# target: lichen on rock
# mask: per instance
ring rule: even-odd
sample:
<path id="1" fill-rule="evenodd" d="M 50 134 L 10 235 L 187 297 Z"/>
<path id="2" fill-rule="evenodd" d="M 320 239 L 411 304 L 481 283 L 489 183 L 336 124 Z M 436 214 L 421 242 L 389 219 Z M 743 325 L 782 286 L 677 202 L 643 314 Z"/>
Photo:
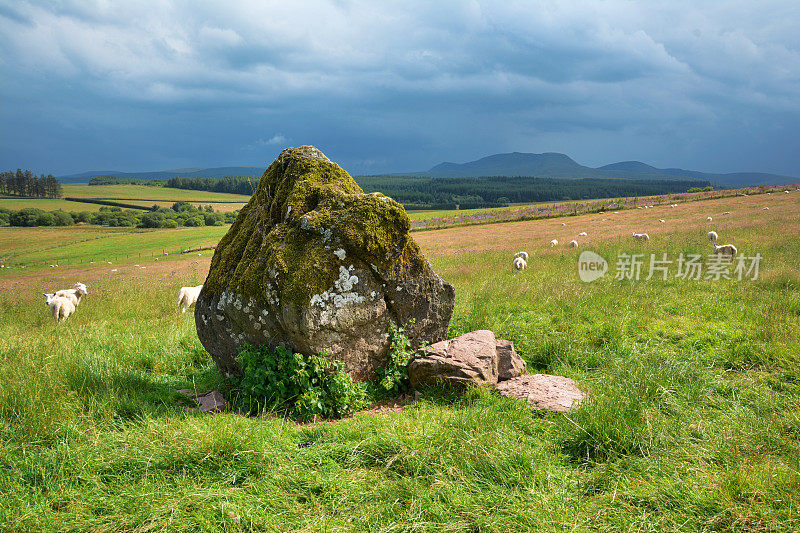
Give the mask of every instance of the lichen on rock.
<path id="1" fill-rule="evenodd" d="M 223 372 L 238 373 L 237 350 L 245 343 L 280 345 L 305 354 L 325 352 L 342 361 L 354 377 L 367 377 L 385 363 L 389 340 L 386 332 L 390 323 L 405 325 L 414 319 L 409 335 L 419 342 L 435 342 L 444 338 L 453 309 L 453 288 L 436 275 L 409 234 L 411 224 L 401 204 L 379 193 L 365 194 L 348 173 L 311 145 L 283 150 L 262 176 L 257 189 L 217 247 L 195 311 L 198 335 Z"/>

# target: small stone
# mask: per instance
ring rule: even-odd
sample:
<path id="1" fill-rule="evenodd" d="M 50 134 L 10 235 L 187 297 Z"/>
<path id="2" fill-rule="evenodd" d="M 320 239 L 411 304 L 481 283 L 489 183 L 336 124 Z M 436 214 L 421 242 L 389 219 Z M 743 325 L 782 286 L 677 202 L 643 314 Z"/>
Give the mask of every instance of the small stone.
<path id="1" fill-rule="evenodd" d="M 565 412 L 582 403 L 586 397 L 586 393 L 580 390 L 572 379 L 561 376 L 542 374 L 526 374 L 499 383 L 496 388 L 501 395 L 525 401 L 532 409 Z"/>
<path id="2" fill-rule="evenodd" d="M 505 381 L 524 374 L 526 369 L 526 363 L 516 352 L 514 348 L 513 342 L 503 339 L 496 339 L 496 345 L 498 364 L 498 381 Z"/>
<path id="3" fill-rule="evenodd" d="M 478 385 L 496 385 L 498 378 L 498 372 L 496 350 L 496 339 L 494 333 L 488 330 L 478 330 L 453 339 L 436 343 L 423 349 L 421 354 L 414 358 L 408 368 L 410 383 L 416 388 L 431 386 L 438 383 L 454 385 L 460 388 L 470 383 Z"/>

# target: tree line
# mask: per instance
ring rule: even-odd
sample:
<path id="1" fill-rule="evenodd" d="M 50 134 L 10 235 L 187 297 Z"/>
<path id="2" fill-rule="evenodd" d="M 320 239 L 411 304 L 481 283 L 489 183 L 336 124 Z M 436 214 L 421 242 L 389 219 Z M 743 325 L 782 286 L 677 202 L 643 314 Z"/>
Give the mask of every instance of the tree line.
<path id="1" fill-rule="evenodd" d="M 253 194 L 258 185 L 260 178 L 247 176 L 226 176 L 221 178 L 199 177 L 174 177 L 167 180 L 164 186 L 172 188 L 196 190 L 236 194 L 240 194 L 249 196 Z"/>
<path id="2" fill-rule="evenodd" d="M 686 192 L 690 187 L 707 187 L 711 183 L 700 180 L 643 180 L 616 178 L 544 178 L 503 176 L 464 178 L 434 178 L 411 176 L 380 175 L 376 176 L 359 176 L 355 178 L 365 192 L 380 192 L 395 199 L 409 209 L 459 209 L 503 206 L 514 203 L 529 203 L 657 195 Z"/>
<path id="3" fill-rule="evenodd" d="M 46 175 L 42 174 L 38 177 L 29 170 L 24 170 L 18 169 L 15 171 L 10 171 L 0 172 L 0 194 L 24 197 L 51 198 L 58 198 L 62 196 L 62 187 L 60 182 L 51 174 Z"/>
<path id="4" fill-rule="evenodd" d="M 641 196 L 681 193 L 691 189 L 707 189 L 711 183 L 703 180 L 679 179 L 650 180 L 615 178 L 547 178 L 496 176 L 492 177 L 452 178 L 436 178 L 402 175 L 375 175 L 371 176 L 354 176 L 355 180 L 365 192 L 380 192 L 395 199 L 409 209 L 462 209 L 505 206 L 514 203 L 546 202 Z M 172 188 L 251 195 L 258 185 L 259 178 L 246 176 L 227 176 L 222 178 L 198 177 L 174 177 L 164 181 L 158 180 L 163 186 Z M 95 183 L 121 183 L 114 178 L 104 177 Z"/>
<path id="5" fill-rule="evenodd" d="M 217 226 L 234 223 L 239 210 L 225 213 L 214 210 L 210 205 L 196 207 L 188 202 L 179 201 L 174 203 L 171 208 L 161 207 L 155 205 L 147 211 L 129 209 L 113 206 L 103 206 L 96 212 L 67 212 L 62 210 L 46 211 L 36 208 L 25 208 L 15 211 L 0 207 L 0 225 L 8 224 L 12 226 L 30 227 L 43 226 L 70 226 L 76 224 L 88 224 L 115 227 L 164 228 L 208 226 Z"/>

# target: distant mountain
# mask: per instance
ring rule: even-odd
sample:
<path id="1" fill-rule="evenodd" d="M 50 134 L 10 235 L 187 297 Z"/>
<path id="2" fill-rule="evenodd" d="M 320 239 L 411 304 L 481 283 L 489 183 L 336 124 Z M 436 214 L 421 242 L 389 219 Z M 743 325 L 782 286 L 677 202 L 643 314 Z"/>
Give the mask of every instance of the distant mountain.
<path id="1" fill-rule="evenodd" d="M 623 171 L 650 173 L 657 172 L 658 169 L 650 165 L 637 161 L 625 161 L 611 164 L 599 167 L 597 167 L 597 170 Z"/>
<path id="2" fill-rule="evenodd" d="M 260 177 L 263 173 L 266 167 L 222 167 L 204 168 L 201 167 L 197 168 L 190 168 L 171 170 L 144 172 L 96 171 L 87 172 L 57 177 L 62 183 L 86 183 L 93 177 L 101 175 L 106 175 L 120 177 L 142 179 L 166 179 L 174 177 L 205 177 L 220 178 L 226 176 L 249 176 Z"/>
<path id="3" fill-rule="evenodd" d="M 727 186 L 746 186 L 766 184 L 782 184 L 799 182 L 800 178 L 766 173 L 744 172 L 722 174 L 708 173 L 676 168 L 666 168 L 660 169 L 639 161 L 624 161 L 594 168 L 581 165 L 565 154 L 549 152 L 540 154 L 513 152 L 492 155 L 466 163 L 445 162 L 435 166 L 426 172 L 406 173 L 414 176 L 445 177 L 528 176 L 533 177 L 574 178 L 613 177 L 652 180 L 677 179 L 697 179 Z M 58 177 L 64 183 L 87 183 L 92 177 L 100 175 L 144 179 L 167 179 L 173 177 L 205 177 L 220 178 L 226 176 L 247 176 L 260 177 L 266 167 L 200 167 L 146 172 L 95 171 Z"/>
<path id="4" fill-rule="evenodd" d="M 625 161 L 594 168 L 581 165 L 565 154 L 557 153 L 544 153 L 540 154 L 514 152 L 493 155 L 462 164 L 446 162 L 435 166 L 426 172 L 415 174 L 436 177 L 522 176 L 564 178 L 615 177 L 638 179 L 665 179 L 688 178 L 704 180 L 727 186 L 745 186 L 767 184 L 782 184 L 800 181 L 797 177 L 751 172 L 728 173 L 724 174 L 710 173 L 674 168 L 660 169 L 638 161 Z"/>
<path id="5" fill-rule="evenodd" d="M 491 155 L 478 160 L 462 164 L 452 163 L 442 163 L 432 168 L 428 173 L 436 177 L 466 177 L 499 175 L 512 176 L 540 175 L 577 177 L 591 174 L 593 169 L 580 165 L 565 154 L 557 153 L 546 153 L 538 154 L 514 152 L 510 153 Z"/>

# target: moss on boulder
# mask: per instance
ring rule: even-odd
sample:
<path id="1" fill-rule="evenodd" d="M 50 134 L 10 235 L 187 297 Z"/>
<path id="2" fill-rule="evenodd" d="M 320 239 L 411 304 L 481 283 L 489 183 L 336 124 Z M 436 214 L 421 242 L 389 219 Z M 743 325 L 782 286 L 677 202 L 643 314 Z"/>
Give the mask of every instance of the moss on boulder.
<path id="1" fill-rule="evenodd" d="M 365 194 L 348 173 L 311 145 L 285 149 L 262 175 L 257 190 L 218 245 L 195 311 L 198 336 L 224 373 L 239 372 L 235 357 L 243 343 L 280 345 L 305 354 L 324 352 L 342 361 L 354 377 L 369 377 L 385 363 L 389 342 L 387 331 L 389 324 L 405 325 L 415 320 L 408 333 L 419 342 L 435 342 L 445 338 L 453 307 L 454 289 L 435 274 L 409 233 L 411 225 L 402 205 L 379 193 Z"/>

